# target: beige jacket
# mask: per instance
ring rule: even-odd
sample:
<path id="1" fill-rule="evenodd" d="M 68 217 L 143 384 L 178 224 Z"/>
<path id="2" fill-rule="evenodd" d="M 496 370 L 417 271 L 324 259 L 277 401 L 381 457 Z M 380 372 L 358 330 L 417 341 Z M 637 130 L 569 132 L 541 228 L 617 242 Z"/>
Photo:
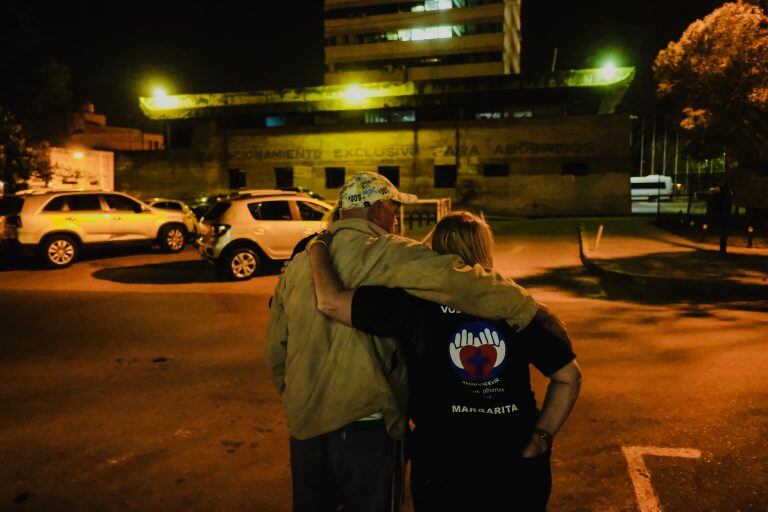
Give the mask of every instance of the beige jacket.
<path id="1" fill-rule="evenodd" d="M 323 434 L 375 413 L 382 412 L 389 434 L 398 439 L 404 433 L 407 392 L 404 358 L 394 339 L 371 336 L 331 320 L 317 310 L 308 255 L 304 252 L 295 257 L 278 283 L 273 297 L 266 341 L 266 358 L 276 387 L 283 392 L 282 398 L 291 437 L 305 439 Z M 403 288 L 415 296 L 443 304 L 484 318 L 505 319 L 513 326 L 525 327 L 536 314 L 536 301 L 520 286 L 496 272 L 489 272 L 478 266 L 468 267 L 455 255 L 439 255 L 418 242 L 387 233 L 375 224 L 363 219 L 345 219 L 333 223 L 329 230 L 335 234 L 329 250 L 336 269 L 347 289 L 371 284 Z"/>

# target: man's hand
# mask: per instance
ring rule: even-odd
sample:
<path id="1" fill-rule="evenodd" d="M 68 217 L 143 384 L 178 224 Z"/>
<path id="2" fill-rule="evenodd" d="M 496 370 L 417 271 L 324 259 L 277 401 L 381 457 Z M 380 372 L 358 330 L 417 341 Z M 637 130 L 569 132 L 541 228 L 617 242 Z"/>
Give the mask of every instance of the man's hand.
<path id="1" fill-rule="evenodd" d="M 534 433 L 522 452 L 523 458 L 532 458 L 542 454 L 546 452 L 549 447 L 547 442 L 543 438 L 539 436 Z"/>
<path id="2" fill-rule="evenodd" d="M 565 325 L 555 314 L 550 308 L 539 301 L 538 308 L 535 318 L 545 330 L 566 341 L 570 342 L 570 339 L 567 333 Z"/>

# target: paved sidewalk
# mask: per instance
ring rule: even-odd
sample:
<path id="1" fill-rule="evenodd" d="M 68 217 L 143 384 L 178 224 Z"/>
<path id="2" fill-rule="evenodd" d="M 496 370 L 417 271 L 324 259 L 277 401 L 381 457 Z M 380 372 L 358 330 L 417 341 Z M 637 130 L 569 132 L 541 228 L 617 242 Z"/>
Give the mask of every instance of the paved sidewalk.
<path id="1" fill-rule="evenodd" d="M 639 225 L 637 233 L 612 233 L 610 223 L 606 225 L 599 243 L 595 249 L 597 230 L 591 227 L 582 231 L 583 260 L 588 269 L 596 273 L 614 277 L 656 281 L 662 280 L 668 284 L 694 282 L 703 286 L 712 286 L 713 290 L 720 286 L 749 288 L 751 292 L 764 293 L 763 299 L 768 298 L 768 249 L 729 248 L 729 254 L 724 257 L 719 254 L 717 246 L 695 243 L 651 225 L 650 221 Z"/>

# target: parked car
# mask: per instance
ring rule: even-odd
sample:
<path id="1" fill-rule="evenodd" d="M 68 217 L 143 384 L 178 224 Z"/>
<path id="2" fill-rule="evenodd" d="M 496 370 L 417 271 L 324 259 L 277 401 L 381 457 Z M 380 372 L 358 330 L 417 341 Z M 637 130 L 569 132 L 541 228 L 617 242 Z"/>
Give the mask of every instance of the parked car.
<path id="1" fill-rule="evenodd" d="M 237 280 L 250 279 L 259 269 L 266 260 L 284 260 L 290 257 L 295 246 L 302 238 L 319 230 L 324 216 L 331 208 L 328 204 L 304 194 L 275 190 L 246 191 L 229 199 L 220 199 L 202 218 L 199 225 L 198 249 L 202 257 L 217 264 L 231 278 Z"/>
<path id="2" fill-rule="evenodd" d="M 641 199 L 652 200 L 661 199 L 666 200 L 671 199 L 673 188 L 671 177 L 659 175 L 649 175 L 640 177 L 631 177 L 631 199 Z"/>
<path id="3" fill-rule="evenodd" d="M 130 196 L 116 192 L 78 191 L 44 191 L 0 198 L 0 241 L 13 242 L 25 249 L 36 250 L 44 261 L 52 268 L 64 268 L 76 261 L 82 250 L 89 246 L 104 244 L 157 244 L 167 252 L 179 252 L 184 248 L 187 232 L 184 213 L 153 208 Z"/>
<path id="4" fill-rule="evenodd" d="M 185 203 L 179 200 L 160 198 L 155 198 L 148 201 L 149 207 L 176 212 L 183 212 L 185 216 L 184 219 L 184 223 L 188 233 L 193 241 L 197 236 L 197 228 L 198 224 L 196 215 Z"/>

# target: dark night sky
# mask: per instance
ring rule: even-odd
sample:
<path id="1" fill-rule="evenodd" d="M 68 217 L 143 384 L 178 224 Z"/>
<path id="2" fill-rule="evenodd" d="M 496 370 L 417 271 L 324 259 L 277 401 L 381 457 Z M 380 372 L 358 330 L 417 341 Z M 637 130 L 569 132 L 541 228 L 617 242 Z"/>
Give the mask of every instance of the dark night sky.
<path id="1" fill-rule="evenodd" d="M 322 83 L 322 0 L 255 1 L 244 4 L 232 1 L 206 2 L 195 0 L 180 2 L 156 1 L 113 2 L 16 0 L 41 38 L 44 50 L 70 68 L 72 78 L 73 106 L 88 98 L 96 103 L 97 111 L 108 115 L 112 123 L 141 124 L 136 98 L 147 91 L 151 77 L 164 77 L 173 92 L 226 91 L 317 84 Z M 678 37 L 690 22 L 710 12 L 723 2 L 710 0 L 648 0 L 641 2 L 614 0 L 551 1 L 543 0 L 523 0 L 523 72 L 548 69 L 554 46 L 559 48 L 558 69 L 597 66 L 603 54 L 615 53 L 619 64 L 638 66 L 639 77 L 629 98 L 630 109 L 637 110 L 646 106 L 651 95 L 650 65 L 657 52 L 670 40 Z"/>

